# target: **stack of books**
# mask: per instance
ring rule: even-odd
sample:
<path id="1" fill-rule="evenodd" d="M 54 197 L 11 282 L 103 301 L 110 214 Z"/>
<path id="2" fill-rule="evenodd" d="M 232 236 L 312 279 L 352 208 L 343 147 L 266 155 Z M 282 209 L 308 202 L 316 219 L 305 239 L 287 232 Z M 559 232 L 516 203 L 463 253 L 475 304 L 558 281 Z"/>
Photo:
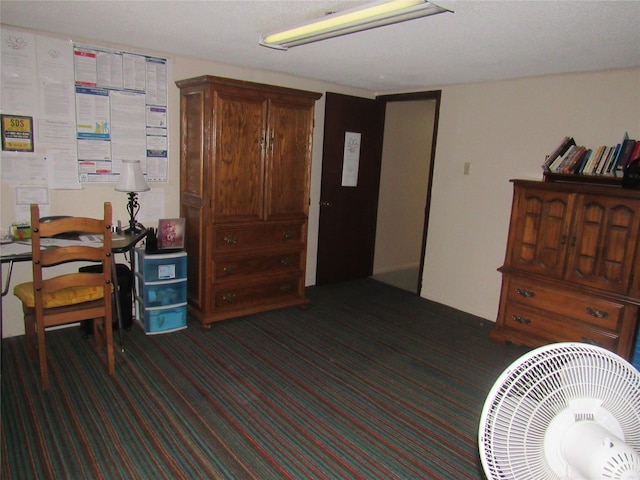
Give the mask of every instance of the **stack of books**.
<path id="1" fill-rule="evenodd" d="M 633 160 L 640 157 L 640 140 L 631 139 L 626 132 L 621 142 L 614 146 L 601 146 L 593 149 L 577 145 L 573 137 L 566 136 L 547 158 L 542 167 L 546 172 L 564 174 L 623 177 L 626 165 Z"/>

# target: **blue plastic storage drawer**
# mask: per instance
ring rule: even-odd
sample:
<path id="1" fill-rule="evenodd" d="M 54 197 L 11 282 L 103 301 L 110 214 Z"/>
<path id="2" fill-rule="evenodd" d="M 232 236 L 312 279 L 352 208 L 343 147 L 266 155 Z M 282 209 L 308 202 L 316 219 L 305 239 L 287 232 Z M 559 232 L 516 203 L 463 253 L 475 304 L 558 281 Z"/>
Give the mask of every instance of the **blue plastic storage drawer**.
<path id="1" fill-rule="evenodd" d="M 186 279 L 187 269 L 187 258 L 185 252 L 173 255 L 146 255 L 142 264 L 144 279 L 145 282 L 152 282 L 170 280 Z"/>
<path id="2" fill-rule="evenodd" d="M 146 308 L 144 311 L 144 329 L 147 334 L 161 333 L 165 333 L 186 328 L 187 324 L 187 312 L 186 305 L 166 308 Z"/>
<path id="3" fill-rule="evenodd" d="M 143 293 L 144 304 L 146 308 L 172 305 L 186 302 L 187 298 L 187 280 L 181 280 L 177 282 L 170 282 L 154 284 L 144 284 Z"/>

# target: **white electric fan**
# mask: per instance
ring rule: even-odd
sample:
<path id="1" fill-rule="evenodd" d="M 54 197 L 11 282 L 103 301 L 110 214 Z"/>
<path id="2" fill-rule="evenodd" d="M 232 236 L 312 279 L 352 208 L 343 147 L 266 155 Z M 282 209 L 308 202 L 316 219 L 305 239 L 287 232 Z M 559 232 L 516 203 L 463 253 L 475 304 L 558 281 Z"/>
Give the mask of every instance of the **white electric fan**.
<path id="1" fill-rule="evenodd" d="M 503 372 L 493 386 L 484 404 L 479 427 L 479 451 L 485 474 L 489 480 L 559 480 L 564 479 L 591 480 L 640 480 L 640 372 L 625 360 L 610 351 L 592 345 L 576 343 L 556 343 L 536 349 L 522 356 Z"/>

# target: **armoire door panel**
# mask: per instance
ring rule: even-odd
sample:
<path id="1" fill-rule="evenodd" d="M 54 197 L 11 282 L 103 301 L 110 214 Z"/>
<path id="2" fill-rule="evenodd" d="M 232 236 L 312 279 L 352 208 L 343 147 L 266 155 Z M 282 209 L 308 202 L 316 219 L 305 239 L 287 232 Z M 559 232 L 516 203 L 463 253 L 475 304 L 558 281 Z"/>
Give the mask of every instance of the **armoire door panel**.
<path id="1" fill-rule="evenodd" d="M 272 100 L 269 109 L 269 128 L 267 145 L 265 215 L 265 220 L 273 220 L 304 215 L 308 214 L 309 198 L 309 185 L 311 146 L 311 136 L 313 121 L 313 112 L 309 110 L 308 106 Z M 286 175 L 278 175 L 273 172 L 286 172 Z"/>
<path id="2" fill-rule="evenodd" d="M 210 130 L 210 122 L 204 122 L 205 108 L 205 93 L 203 89 L 199 88 L 195 90 L 193 88 L 181 97 L 181 109 L 187 113 L 181 117 L 181 144 L 190 146 L 181 159 L 181 193 L 201 198 L 203 196 L 205 176 L 203 171 L 204 164 L 206 130 Z"/>
<path id="3" fill-rule="evenodd" d="M 266 129 L 267 99 L 258 97 L 246 97 L 223 92 L 217 94 L 215 113 L 216 147 L 215 145 L 216 159 L 213 180 L 213 211 L 212 222 L 253 221 L 259 220 L 262 216 L 264 184 L 264 150 L 266 139 Z"/>

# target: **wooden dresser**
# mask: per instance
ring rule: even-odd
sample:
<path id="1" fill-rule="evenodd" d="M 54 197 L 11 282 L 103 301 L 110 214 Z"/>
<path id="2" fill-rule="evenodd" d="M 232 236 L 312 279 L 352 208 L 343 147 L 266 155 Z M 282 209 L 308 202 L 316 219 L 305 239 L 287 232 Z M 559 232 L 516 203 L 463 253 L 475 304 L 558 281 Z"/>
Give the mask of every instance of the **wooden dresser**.
<path id="1" fill-rule="evenodd" d="M 640 192 L 610 186 L 513 180 L 514 193 L 505 262 L 499 270 L 502 274 L 502 288 L 497 323 L 490 335 L 495 341 L 508 341 L 533 347 L 555 342 L 571 341 L 592 343 L 613 351 L 629 360 L 631 356 L 637 327 L 640 302 L 640 204 Z"/>
<path id="2" fill-rule="evenodd" d="M 188 254 L 188 310 L 206 327 L 212 322 L 273 309 L 309 303 L 304 296 L 311 154 L 315 102 L 322 94 L 211 76 L 203 76 L 176 82 L 181 94 L 181 214 L 186 220 L 185 250 Z"/>

